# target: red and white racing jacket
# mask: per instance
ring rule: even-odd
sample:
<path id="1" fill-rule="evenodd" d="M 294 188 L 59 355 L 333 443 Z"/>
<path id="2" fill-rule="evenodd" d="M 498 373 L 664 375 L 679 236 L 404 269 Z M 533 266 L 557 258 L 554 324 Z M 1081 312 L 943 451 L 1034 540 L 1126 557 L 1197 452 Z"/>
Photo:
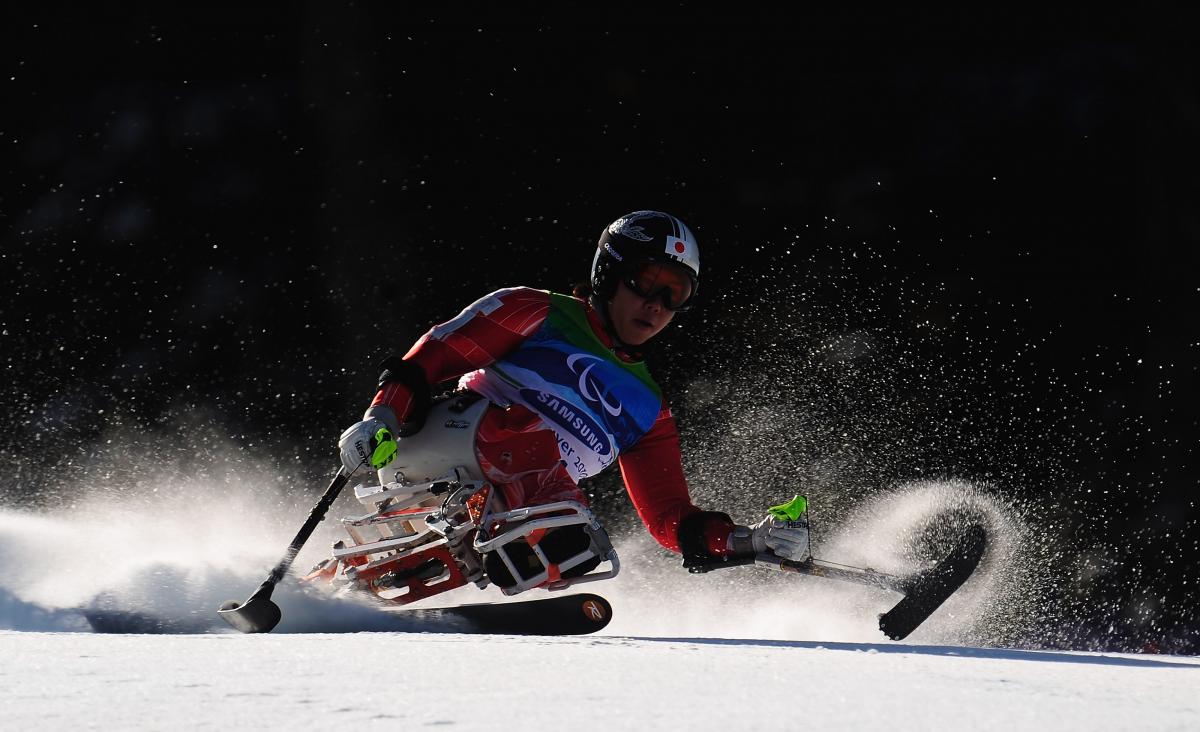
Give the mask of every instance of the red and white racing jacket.
<path id="1" fill-rule="evenodd" d="M 688 554 L 727 555 L 732 522 L 725 514 L 702 511 L 691 502 L 682 467 L 678 432 L 670 409 L 642 362 L 614 345 L 598 313 L 585 300 L 528 288 L 510 288 L 483 297 L 454 318 L 429 330 L 403 358 L 418 367 L 428 385 L 459 378 L 459 385 L 485 395 L 492 403 L 480 424 L 474 449 L 486 477 L 503 493 L 509 508 L 567 500 L 588 504 L 576 482 L 618 462 L 629 495 L 642 521 L 661 546 Z M 399 381 L 385 381 L 371 404 L 391 407 L 401 422 L 406 422 L 417 406 L 413 388 Z"/>

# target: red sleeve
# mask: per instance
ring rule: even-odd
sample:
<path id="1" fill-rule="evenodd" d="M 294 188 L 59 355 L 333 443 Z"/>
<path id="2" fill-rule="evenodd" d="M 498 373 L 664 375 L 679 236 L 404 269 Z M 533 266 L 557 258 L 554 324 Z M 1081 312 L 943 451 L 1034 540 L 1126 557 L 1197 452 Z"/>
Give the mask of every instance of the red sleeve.
<path id="1" fill-rule="evenodd" d="M 691 515 L 702 511 L 691 502 L 683 471 L 678 431 L 669 407 L 664 402 L 654 425 L 635 445 L 622 451 L 619 457 L 619 464 L 626 487 L 636 511 L 648 530 L 661 545 L 675 552 L 680 552 L 678 532 L 681 521 Z M 728 554 L 728 538 L 733 526 L 731 522 L 711 518 L 704 527 L 704 539 L 710 553 L 716 556 Z"/>
<path id="2" fill-rule="evenodd" d="M 446 381 L 491 364 L 514 350 L 541 326 L 549 311 L 550 296 L 548 292 L 526 288 L 511 288 L 498 291 L 482 298 L 469 306 L 453 319 L 434 327 L 417 341 L 404 358 L 420 367 L 430 385 Z M 380 389 L 370 406 L 384 405 L 392 407 L 400 421 L 405 421 L 412 407 L 412 391 L 403 384 L 390 381 Z"/>

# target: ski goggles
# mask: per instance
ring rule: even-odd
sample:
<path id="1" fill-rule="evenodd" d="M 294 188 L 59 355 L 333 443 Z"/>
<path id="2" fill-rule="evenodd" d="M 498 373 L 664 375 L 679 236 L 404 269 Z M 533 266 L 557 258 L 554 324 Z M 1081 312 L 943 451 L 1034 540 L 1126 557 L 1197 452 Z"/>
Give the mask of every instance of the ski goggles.
<path id="1" fill-rule="evenodd" d="M 660 299 L 666 309 L 673 311 L 683 311 L 689 308 L 696 289 L 695 281 L 691 274 L 677 265 L 658 263 L 649 263 L 638 268 L 628 275 L 623 282 L 630 290 L 639 296 L 648 300 Z"/>

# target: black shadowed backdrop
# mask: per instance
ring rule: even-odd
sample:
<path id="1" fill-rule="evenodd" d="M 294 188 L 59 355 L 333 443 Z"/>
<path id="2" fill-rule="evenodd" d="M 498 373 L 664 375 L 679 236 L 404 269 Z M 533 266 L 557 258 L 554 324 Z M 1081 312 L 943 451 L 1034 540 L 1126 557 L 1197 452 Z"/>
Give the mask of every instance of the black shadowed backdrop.
<path id="1" fill-rule="evenodd" d="M 335 439 L 370 400 L 380 360 L 488 291 L 518 284 L 563 291 L 584 277 L 599 230 L 618 215 L 644 207 L 674 212 L 697 232 L 703 257 L 701 304 L 650 351 L 651 365 L 675 404 L 698 501 L 747 513 L 820 473 L 859 497 L 911 479 L 962 479 L 1023 510 L 1061 570 L 1029 645 L 1200 651 L 1197 426 L 1200 87 L 1194 54 L 1173 17 L 818 11 L 799 16 L 719 16 L 684 5 L 668 14 L 441 16 L 354 3 L 308 3 L 270 8 L 4 11 L 0 132 L 0 502 L 51 509 L 89 476 L 154 471 L 153 461 L 119 459 L 134 449 L 268 460 L 307 496 L 336 462 Z M 630 510 L 613 475 L 591 486 L 594 503 L 616 523 Z M 733 422 L 777 421 L 730 443 Z"/>

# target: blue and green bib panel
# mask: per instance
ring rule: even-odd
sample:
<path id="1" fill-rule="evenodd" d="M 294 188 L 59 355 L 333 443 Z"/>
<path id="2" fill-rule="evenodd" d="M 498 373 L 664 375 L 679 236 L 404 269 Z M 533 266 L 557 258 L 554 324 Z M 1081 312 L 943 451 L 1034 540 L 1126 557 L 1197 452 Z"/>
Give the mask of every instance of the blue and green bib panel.
<path id="1" fill-rule="evenodd" d="M 598 339 L 588 321 L 584 304 L 572 297 L 550 292 L 550 311 L 540 327 L 515 351 L 470 377 L 470 387 L 500 405 L 520 404 L 540 416 L 557 435 L 561 457 L 575 481 L 597 474 L 614 462 L 621 451 L 635 444 L 651 429 L 661 411 L 662 395 L 643 362 L 624 363 Z"/>

